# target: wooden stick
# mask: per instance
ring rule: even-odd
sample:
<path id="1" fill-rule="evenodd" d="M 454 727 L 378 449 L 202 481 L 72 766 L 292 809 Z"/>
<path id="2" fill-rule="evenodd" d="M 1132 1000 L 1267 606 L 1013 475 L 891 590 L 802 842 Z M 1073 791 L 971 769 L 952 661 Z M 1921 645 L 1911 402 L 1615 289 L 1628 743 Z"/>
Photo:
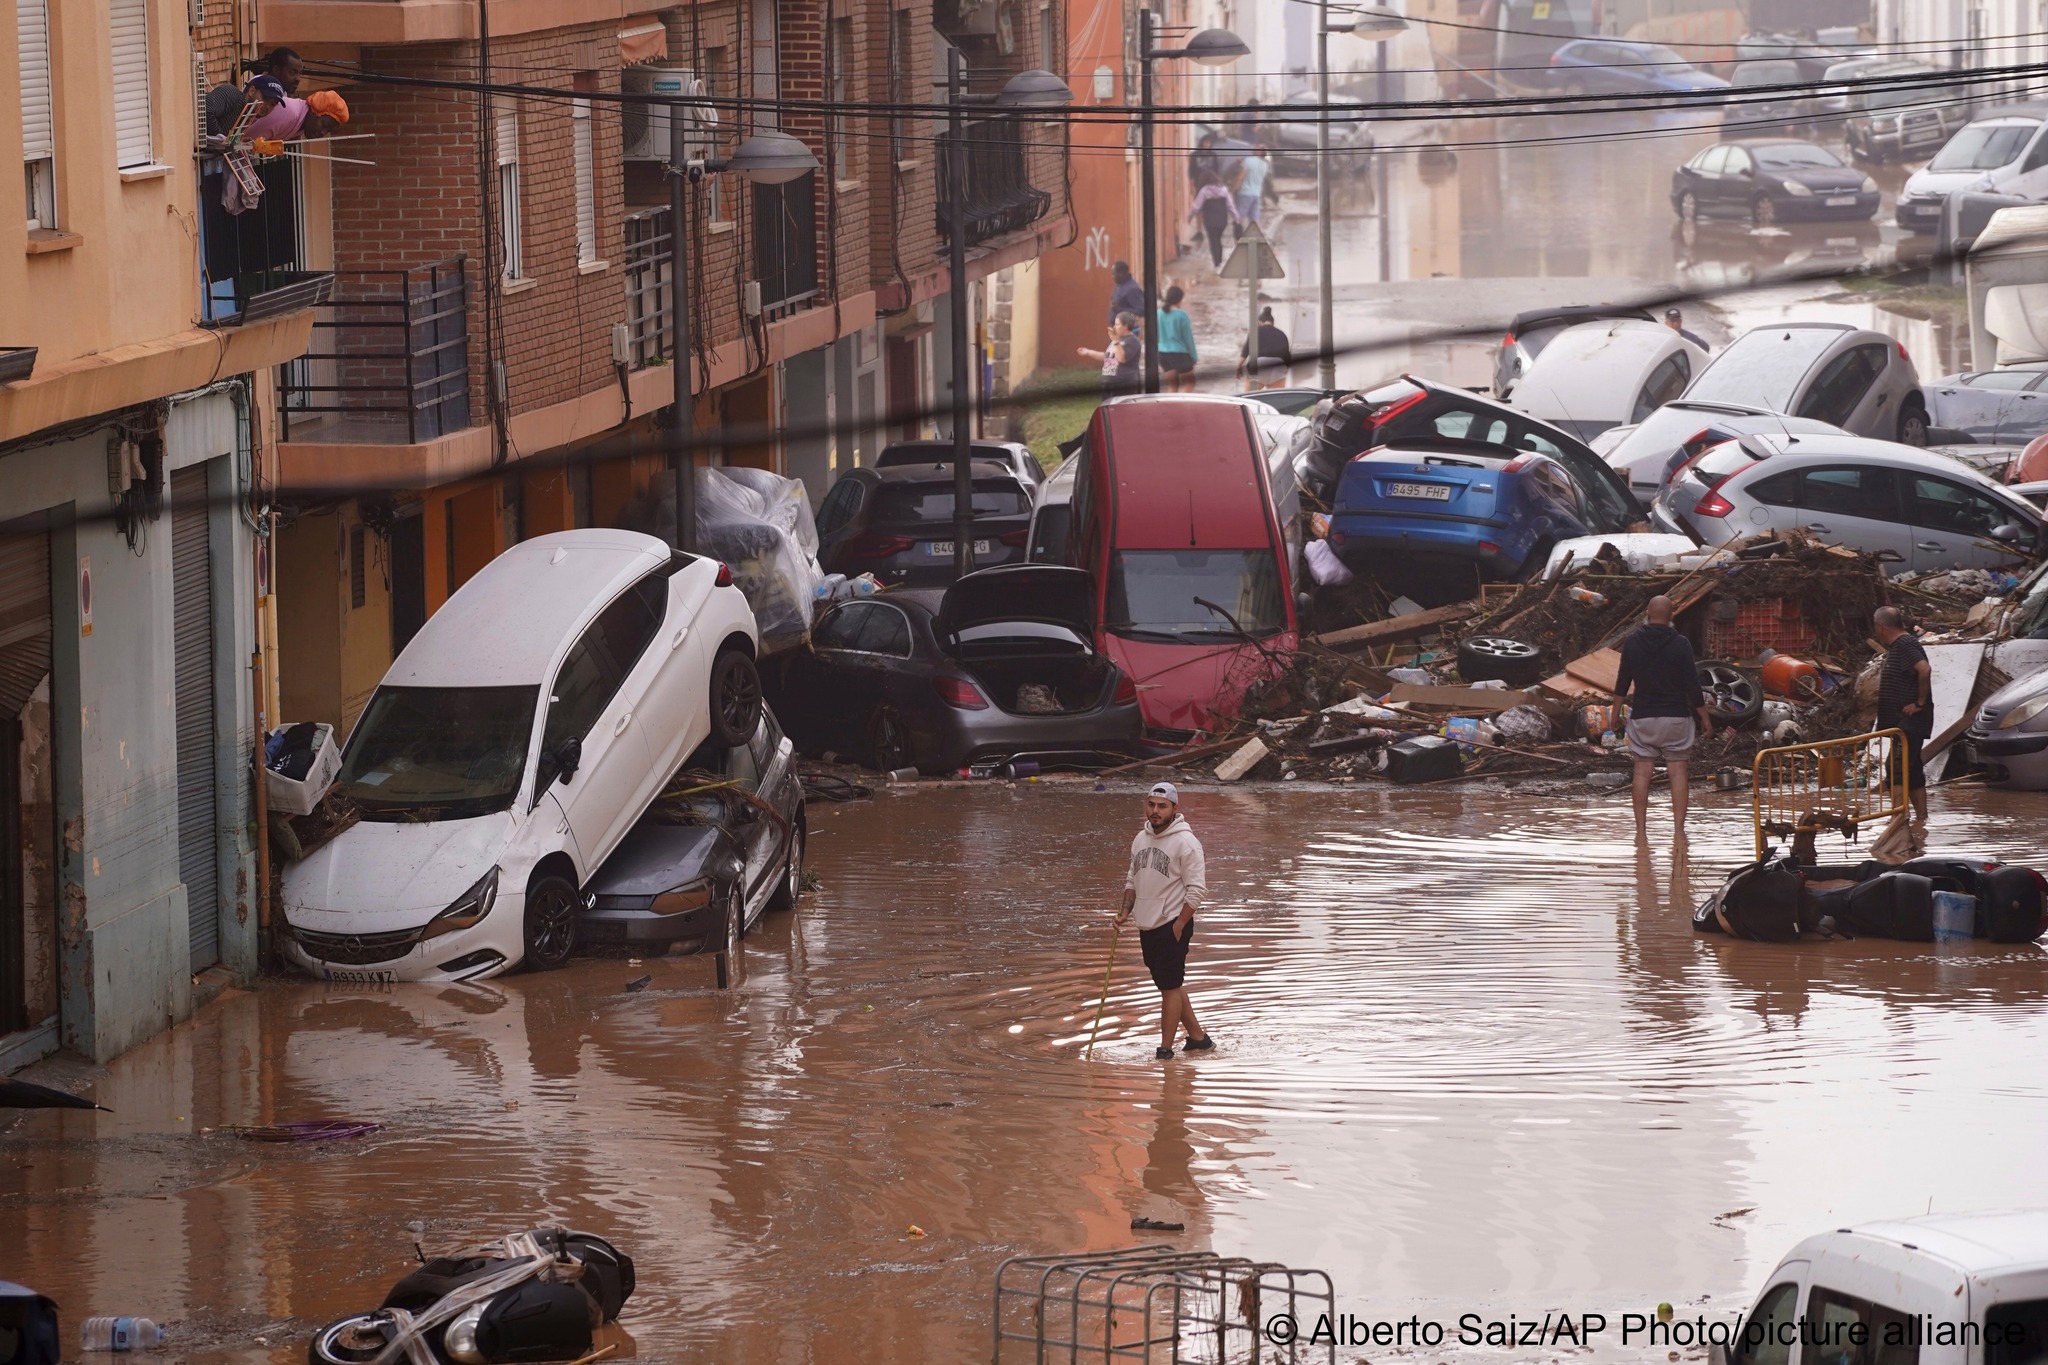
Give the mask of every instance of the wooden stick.
<path id="1" fill-rule="evenodd" d="M 1106 1003 L 1107 993 L 1109 991 L 1122 920 L 1120 916 L 1113 924 L 1112 946 L 1105 972 L 1103 989 L 1093 1021 L 1088 1045 L 1084 1053 L 1084 1060 L 1092 1060 L 1092 1050 Z"/>
<path id="2" fill-rule="evenodd" d="M 1114 775 L 1157 764 L 1172 766 L 1241 744 L 1244 737 L 1240 736 L 1184 749 L 1170 754 L 1156 756 L 1098 771 L 1098 776 Z"/>

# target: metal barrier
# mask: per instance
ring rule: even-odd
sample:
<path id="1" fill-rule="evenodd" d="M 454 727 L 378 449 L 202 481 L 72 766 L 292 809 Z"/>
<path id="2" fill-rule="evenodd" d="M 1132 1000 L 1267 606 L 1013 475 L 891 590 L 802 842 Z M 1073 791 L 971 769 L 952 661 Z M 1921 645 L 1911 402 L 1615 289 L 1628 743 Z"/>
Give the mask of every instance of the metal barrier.
<path id="1" fill-rule="evenodd" d="M 1792 839 L 1829 830 L 1852 836 L 1864 825 L 1893 819 L 1908 808 L 1908 787 L 1903 765 L 1905 737 L 1897 728 L 1836 740 L 1758 750 L 1751 769 L 1755 857 L 1762 859 L 1770 838 Z"/>

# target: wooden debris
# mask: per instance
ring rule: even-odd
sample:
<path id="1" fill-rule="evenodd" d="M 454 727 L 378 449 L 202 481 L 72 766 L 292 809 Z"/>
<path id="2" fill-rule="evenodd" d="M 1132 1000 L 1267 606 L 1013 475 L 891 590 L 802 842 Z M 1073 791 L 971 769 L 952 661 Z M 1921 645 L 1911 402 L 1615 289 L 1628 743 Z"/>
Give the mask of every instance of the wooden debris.
<path id="1" fill-rule="evenodd" d="M 1366 646 L 1411 639 L 1428 634 L 1446 625 L 1465 620 L 1478 611 L 1476 602 L 1463 602 L 1310 637 L 1310 643 L 1333 649 Z"/>

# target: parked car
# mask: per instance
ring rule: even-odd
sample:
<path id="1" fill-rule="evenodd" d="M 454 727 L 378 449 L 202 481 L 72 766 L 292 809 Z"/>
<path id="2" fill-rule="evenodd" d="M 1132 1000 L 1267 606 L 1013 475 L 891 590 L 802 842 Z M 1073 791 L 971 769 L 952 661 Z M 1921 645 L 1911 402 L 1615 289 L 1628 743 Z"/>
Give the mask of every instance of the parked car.
<path id="1" fill-rule="evenodd" d="M 777 658 L 768 679 L 779 710 L 806 752 L 857 755 L 882 772 L 908 766 L 939 775 L 972 763 L 1027 757 L 1043 762 L 1091 762 L 1103 755 L 1137 754 L 1143 728 L 1135 680 L 1096 647 L 1098 595 L 1090 572 L 1069 566 L 1020 564 L 975 571 L 940 591 L 914 590 L 836 605 L 817 622 L 809 649 Z"/>
<path id="2" fill-rule="evenodd" d="M 1843 163 L 1833 152 L 1809 142 L 1748 139 L 1721 143 L 1700 152 L 1674 172 L 1669 196 L 1679 220 L 1689 222 L 1708 217 L 1744 218 L 1757 226 L 1769 226 L 1780 221 L 1867 220 L 1875 215 L 1882 196 L 1873 178 Z"/>
<path id="3" fill-rule="evenodd" d="M 1900 227 L 1916 233 L 1935 234 L 1950 194 L 1959 191 L 1999 193 L 2031 201 L 2048 200 L 2048 107 L 2021 105 L 1990 111 L 1957 130 L 1924 168 L 1913 173 L 1902 187 L 1895 206 L 1895 220 Z"/>
<path id="4" fill-rule="evenodd" d="M 1879 332 L 1838 323 L 1796 322 L 1753 328 L 1721 351 L 1685 392 L 1686 399 L 1756 404 L 1772 410 L 1829 424 L 1853 434 L 1923 447 L 1927 442 L 1928 415 L 1917 372 L 1903 344 Z"/>
<path id="5" fill-rule="evenodd" d="M 1146 726 L 1181 733 L 1210 729 L 1234 713 L 1243 689 L 1274 666 L 1265 650 L 1283 653 L 1294 646 L 1298 632 L 1287 530 L 1281 521 L 1256 403 L 1220 395 L 1119 396 L 1100 405 L 1088 429 L 1076 471 L 1069 561 L 1092 572 L 1099 597 L 1096 617 L 1099 649 L 1136 681 Z"/>
<path id="6" fill-rule="evenodd" d="M 1970 760 L 1988 770 L 1987 780 L 1992 786 L 2035 791 L 2048 790 L 2048 670 L 2014 680 L 1991 695 L 1979 709 L 1966 735 Z"/>
<path id="7" fill-rule="evenodd" d="M 1260 128 L 1274 174 L 1290 176 L 1315 176 L 1319 144 L 1319 102 L 1313 88 L 1288 95 Z M 1375 144 L 1370 125 L 1360 115 L 1369 107 L 1367 102 L 1354 96 L 1333 93 L 1329 99 L 1332 115 L 1330 131 L 1333 175 L 1363 176 L 1369 166 Z"/>
<path id="8" fill-rule="evenodd" d="M 1632 319 L 1655 322 L 1656 316 L 1642 306 L 1599 304 L 1566 306 L 1524 311 L 1512 319 L 1496 351 L 1492 391 L 1495 398 L 1509 399 L 1518 380 L 1535 361 L 1549 342 L 1568 328 L 1583 322 L 1604 319 Z"/>
<path id="9" fill-rule="evenodd" d="M 1791 134 L 1805 130 L 1818 111 L 1809 95 L 1800 89 L 1806 82 L 1797 63 L 1787 60 L 1749 60 L 1736 63 L 1729 79 L 1731 102 L 1723 106 L 1722 127 L 1737 136 L 1754 136 L 1769 133 Z"/>
<path id="10" fill-rule="evenodd" d="M 792 909 L 801 891 L 806 828 L 803 788 L 793 766 L 793 748 L 771 710 L 764 706 L 753 737 L 734 747 L 707 741 L 681 766 L 688 787 L 707 787 L 688 775 L 699 774 L 731 784 L 726 790 L 698 790 L 658 799 L 590 879 L 578 928 L 581 943 L 664 949 L 689 942 L 712 952 L 737 942 L 764 914 Z"/>
<path id="11" fill-rule="evenodd" d="M 1563 43 L 1550 55 L 1547 88 L 1569 97 L 1682 93 L 1725 88 L 1729 82 L 1700 69 L 1673 49 L 1654 43 L 1607 38 L 1582 38 Z"/>
<path id="12" fill-rule="evenodd" d="M 1976 568 L 2012 570 L 2043 553 L 2041 511 L 1964 465 L 1893 443 L 1846 436 L 1827 437 L 1754 434 L 1713 446 L 1683 467 L 1658 496 L 1651 517 L 1658 530 L 1692 534 L 1704 544 L 1717 545 L 1769 530 L 1802 530 L 1824 541 L 1893 557 L 1888 571 Z"/>
<path id="13" fill-rule="evenodd" d="M 348 738 L 335 788 L 361 818 L 282 874 L 286 956 L 315 975 L 344 980 L 474 980 L 520 966 L 557 967 L 574 949 L 583 889 L 683 759 L 707 740 L 743 745 L 760 724 L 756 625 L 728 570 L 716 561 L 675 553 L 650 535 L 594 529 L 544 535 L 519 544 L 485 566 L 428 619 L 387 671 Z"/>
<path id="14" fill-rule="evenodd" d="M 1285 415 L 1312 416 L 1319 403 L 1341 397 L 1345 391 L 1305 387 L 1259 390 L 1237 395 L 1266 405 Z"/>
<path id="15" fill-rule="evenodd" d="M 1977 443 L 2023 445 L 2048 432 L 2048 362 L 2034 362 L 1985 371 L 1956 373 L 1923 386 L 1922 396 L 1929 413 L 1930 426 L 1940 433 L 1955 433 Z"/>
<path id="16" fill-rule="evenodd" d="M 1827 86 L 1846 85 L 1860 79 L 1867 73 L 1881 67 L 1893 65 L 1914 66 L 1885 55 L 1862 55 L 1835 61 L 1828 65 L 1820 79 Z M 1815 106 L 1820 114 L 1837 118 L 1847 117 L 1858 107 L 1855 93 L 1847 89 L 1832 89 L 1816 97 Z"/>
<path id="17" fill-rule="evenodd" d="M 1796 80 L 1811 82 L 1821 80 L 1828 69 L 1843 61 L 1871 55 L 1867 50 L 1858 50 L 1852 46 L 1779 32 L 1753 31 L 1739 36 L 1734 47 L 1732 69 L 1738 70 L 1745 64 L 1768 61 L 1790 62 L 1796 69 Z"/>
<path id="18" fill-rule="evenodd" d="M 1057 467 L 1035 495 L 1026 558 L 1031 563 L 1065 564 L 1069 561 L 1072 503 L 1079 455 L 1071 455 Z"/>
<path id="19" fill-rule="evenodd" d="M 893 442 L 884 448 L 875 459 L 873 467 L 877 469 L 917 465 L 936 466 L 950 472 L 954 454 L 954 444 L 949 438 Z M 997 461 L 1007 466 L 1026 485 L 1035 487 L 1044 481 L 1045 471 L 1028 446 L 1021 443 L 975 440 L 970 442 L 970 461 Z"/>
<path id="20" fill-rule="evenodd" d="M 1706 351 L 1663 323 L 1633 319 L 1581 322 L 1559 332 L 1515 385 L 1511 406 L 1586 441 L 1611 427 L 1640 420 L 1659 407 L 1681 395 L 1706 360 Z"/>
<path id="21" fill-rule="evenodd" d="M 1467 439 L 1402 437 L 1348 462 L 1337 488 L 1327 541 L 1350 569 L 1375 575 L 1388 589 L 1405 593 L 1426 607 L 1471 598 L 1480 583 L 1511 580 L 1539 571 L 1556 541 L 1627 529 L 1634 514 L 1631 502 L 1617 516 L 1610 498 L 1597 497 L 1562 456 Z M 1607 491 L 1605 480 L 1591 487 Z"/>
<path id="22" fill-rule="evenodd" d="M 1918 62 L 1860 58 L 1848 78 L 1859 84 L 1836 98 L 1845 145 L 1853 157 L 1880 163 L 1931 154 L 1971 120 L 1972 107 L 1953 86 L 1940 83 L 1943 73 Z M 1829 69 L 1828 80 L 1836 79 L 1834 68 Z"/>
<path id="23" fill-rule="evenodd" d="M 1847 434 L 1827 423 L 1775 413 L 1754 405 L 1680 398 L 1664 405 L 1633 426 L 1612 428 L 1590 443 L 1609 465 L 1626 478 L 1639 503 L 1647 510 L 1670 477 L 1688 460 L 1710 446 L 1755 432 L 1780 432 L 1788 434 Z"/>
<path id="24" fill-rule="evenodd" d="M 1733 1345 L 1712 1344 L 1711 1365 L 1763 1365 L 1797 1359 L 1804 1362 L 1872 1361 L 1943 1365 L 2039 1361 L 2039 1344 L 2048 1337 L 2048 1212 L 2030 1211 L 1934 1215 L 1844 1227 L 1799 1241 L 1773 1269 L 1747 1313 L 1729 1330 Z"/>
<path id="25" fill-rule="evenodd" d="M 955 481 L 950 463 L 851 469 L 840 474 L 821 504 L 817 518 L 822 571 L 856 576 L 868 572 L 887 585 L 940 586 L 954 577 Z M 1023 561 L 1033 489 L 1003 461 L 972 461 L 975 540 L 973 552 L 977 569 Z"/>

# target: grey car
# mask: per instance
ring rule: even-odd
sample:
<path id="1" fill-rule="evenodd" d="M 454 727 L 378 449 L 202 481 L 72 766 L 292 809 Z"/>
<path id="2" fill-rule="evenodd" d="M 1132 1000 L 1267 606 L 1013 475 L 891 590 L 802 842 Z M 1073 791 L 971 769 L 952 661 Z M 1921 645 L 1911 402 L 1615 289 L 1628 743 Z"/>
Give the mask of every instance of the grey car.
<path id="1" fill-rule="evenodd" d="M 2048 670 L 2013 681 L 1990 696 L 1980 708 L 1965 736 L 1971 760 L 1987 769 L 1987 779 L 1991 786 L 2037 791 L 2048 790 Z"/>
<path id="2" fill-rule="evenodd" d="M 1932 154 L 1972 118 L 1972 105 L 1952 86 L 1937 87 L 1942 73 L 1917 62 L 1860 59 L 1847 79 L 1874 83 L 1830 98 L 1838 101 L 1844 143 L 1853 157 L 1878 163 Z M 1836 79 L 1834 67 L 1827 78 Z"/>
<path id="3" fill-rule="evenodd" d="M 1755 405 L 1681 398 L 1661 406 L 1637 424 L 1609 429 L 1591 442 L 1592 448 L 1628 481 L 1639 502 L 1648 509 L 1663 486 L 1684 462 L 1710 445 L 1750 433 L 1847 434 L 1827 423 L 1775 413 Z"/>
<path id="4" fill-rule="evenodd" d="M 1838 323 L 1792 322 L 1756 328 L 1733 341 L 1698 375 L 1683 395 L 1686 399 L 1750 404 L 1828 424 L 1857 435 L 1918 446 L 1927 445 L 1928 415 L 1917 372 L 1902 343 L 1879 332 Z"/>
<path id="5" fill-rule="evenodd" d="M 1953 374 L 1923 386 L 1923 398 L 1937 436 L 1943 431 L 1959 433 L 1974 443 L 2023 445 L 2048 431 L 2048 362 L 2034 362 L 1987 371 Z"/>
<path id="6" fill-rule="evenodd" d="M 2043 553 L 2041 511 L 1960 463 L 1893 443 L 1846 436 L 1752 434 L 1711 447 L 1684 466 L 1655 499 L 1651 520 L 1658 530 L 1691 535 L 1705 545 L 1718 545 L 1772 530 L 1803 530 L 1824 542 L 1890 556 L 1889 572 L 1979 568 L 2011 571 Z"/>
<path id="7" fill-rule="evenodd" d="M 891 443 L 876 457 L 873 468 L 883 468 L 916 465 L 920 464 L 949 469 L 955 452 L 951 439 L 921 439 Z M 995 461 L 1004 463 L 1026 484 L 1034 487 L 1044 481 L 1044 468 L 1026 444 L 973 439 L 970 443 L 970 461 Z"/>

